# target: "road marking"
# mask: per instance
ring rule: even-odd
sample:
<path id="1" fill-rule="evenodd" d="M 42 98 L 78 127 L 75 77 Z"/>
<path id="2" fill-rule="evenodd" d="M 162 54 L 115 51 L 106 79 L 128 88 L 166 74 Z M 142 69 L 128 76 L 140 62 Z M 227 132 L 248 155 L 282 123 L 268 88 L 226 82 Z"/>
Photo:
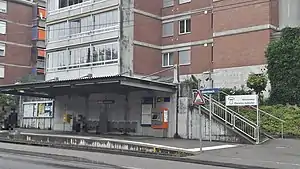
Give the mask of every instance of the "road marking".
<path id="1" fill-rule="evenodd" d="M 204 151 L 216 150 L 220 149 L 233 148 L 238 146 L 240 145 L 217 145 L 219 146 L 204 147 L 201 149 Z M 196 152 L 200 151 L 200 148 L 194 148 L 192 149 L 188 149 L 189 151 Z"/>
<path id="2" fill-rule="evenodd" d="M 90 137 L 66 135 L 45 134 L 33 133 L 27 133 L 23 132 L 20 134 L 29 135 L 45 136 L 52 137 L 73 138 L 82 139 L 104 141 L 109 141 L 123 143 L 132 144 L 136 145 L 153 147 L 158 148 L 163 148 L 171 150 L 183 151 L 190 152 L 196 152 L 200 151 L 200 148 L 194 148 L 190 149 L 175 147 L 163 145 L 149 143 L 143 142 L 134 141 L 124 140 L 114 139 L 108 138 L 94 137 Z M 240 145 L 217 145 L 219 146 L 203 147 L 203 151 L 215 150 L 220 149 L 231 148 L 239 146 Z"/>

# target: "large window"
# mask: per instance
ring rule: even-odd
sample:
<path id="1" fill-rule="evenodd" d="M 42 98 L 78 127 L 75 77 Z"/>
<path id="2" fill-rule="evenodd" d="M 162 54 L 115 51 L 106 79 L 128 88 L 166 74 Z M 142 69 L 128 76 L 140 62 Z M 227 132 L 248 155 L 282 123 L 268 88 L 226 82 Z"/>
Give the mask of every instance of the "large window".
<path id="1" fill-rule="evenodd" d="M 0 0 L 0 12 L 5 13 L 7 12 L 7 1 L 3 0 Z"/>
<path id="2" fill-rule="evenodd" d="M 179 53 L 179 64 L 182 65 L 187 65 L 191 63 L 191 51 L 189 50 L 185 50 L 183 51 L 179 51 L 178 55 Z"/>
<path id="3" fill-rule="evenodd" d="M 179 4 L 182 4 L 191 2 L 193 0 L 179 0 Z"/>
<path id="4" fill-rule="evenodd" d="M 6 34 L 6 22 L 4 21 L 0 21 L 0 34 Z"/>
<path id="5" fill-rule="evenodd" d="M 163 0 L 163 6 L 164 8 L 169 7 L 174 5 L 174 0 Z"/>
<path id="6" fill-rule="evenodd" d="M 170 53 L 172 52 L 168 53 L 163 53 L 162 56 L 162 66 L 165 67 L 172 66 L 174 63 L 174 53 Z"/>
<path id="7" fill-rule="evenodd" d="M 108 44 L 102 44 L 82 47 L 78 48 L 74 48 L 66 50 L 48 53 L 47 58 L 47 66 L 48 70 L 53 70 L 70 69 L 79 67 L 83 67 L 97 65 L 102 65 L 107 64 L 118 63 L 119 53 L 118 43 L 112 43 Z"/>
<path id="8" fill-rule="evenodd" d="M 6 48 L 5 44 L 1 43 L 0 44 L 0 57 L 6 56 L 5 55 L 5 46 Z"/>
<path id="9" fill-rule="evenodd" d="M 47 37 L 49 41 L 53 41 L 58 40 L 65 38 L 69 35 L 69 27 L 67 22 L 64 22 L 60 23 L 48 26 L 48 32 Z"/>
<path id="10" fill-rule="evenodd" d="M 103 29 L 108 30 L 112 29 L 112 27 L 119 25 L 119 20 L 118 11 L 116 10 L 112 11 L 111 11 L 103 13 L 97 14 L 93 16 L 94 20 L 94 28 L 95 30 L 99 29 Z"/>
<path id="11" fill-rule="evenodd" d="M 174 30 L 174 26 L 173 22 L 169 22 L 171 23 L 164 23 L 163 26 L 163 30 L 162 33 L 163 31 L 162 36 L 164 37 L 173 36 Z"/>
<path id="12" fill-rule="evenodd" d="M 118 29 L 119 21 L 118 10 L 113 10 L 115 11 L 111 11 L 85 17 L 69 20 L 70 21 L 51 25 L 48 26 L 48 40 L 51 41 L 59 40 L 64 39 L 72 35 L 71 37 L 76 37 L 78 34 L 87 32 L 93 30 L 97 30 L 97 32 L 113 30 Z"/>
<path id="13" fill-rule="evenodd" d="M 69 6 L 78 4 L 83 2 L 83 0 L 59 0 L 59 8 L 63 8 Z"/>
<path id="14" fill-rule="evenodd" d="M 179 21 L 179 34 L 184 34 L 192 32 L 191 31 L 191 19 L 185 19 L 187 20 L 183 20 Z"/>

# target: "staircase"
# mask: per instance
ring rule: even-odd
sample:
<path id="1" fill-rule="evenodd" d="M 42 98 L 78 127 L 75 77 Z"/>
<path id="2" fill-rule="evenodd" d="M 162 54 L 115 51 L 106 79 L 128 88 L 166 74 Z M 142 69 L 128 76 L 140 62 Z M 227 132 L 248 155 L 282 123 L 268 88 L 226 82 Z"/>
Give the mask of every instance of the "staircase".
<path id="1" fill-rule="evenodd" d="M 206 113 L 208 116 L 210 113 L 210 107 L 211 105 L 211 110 L 212 118 L 222 123 L 227 127 L 229 128 L 238 135 L 242 137 L 248 142 L 252 144 L 260 144 L 265 142 L 273 138 L 267 134 L 262 130 L 259 127 L 256 123 L 250 120 L 231 109 L 216 100 L 213 99 L 206 95 L 203 95 L 206 103 L 205 105 L 201 106 L 202 113 Z M 279 118 L 275 117 L 273 117 L 277 119 Z M 267 112 L 262 112 L 265 113 Z"/>

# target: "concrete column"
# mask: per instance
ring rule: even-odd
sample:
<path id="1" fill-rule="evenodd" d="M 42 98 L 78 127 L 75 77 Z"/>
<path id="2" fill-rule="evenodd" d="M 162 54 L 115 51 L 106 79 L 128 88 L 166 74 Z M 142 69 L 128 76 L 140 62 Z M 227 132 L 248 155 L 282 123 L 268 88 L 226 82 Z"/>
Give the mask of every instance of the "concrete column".
<path id="1" fill-rule="evenodd" d="M 84 120 L 85 118 L 84 123 L 84 132 L 88 132 L 87 125 L 88 127 L 89 113 L 90 108 L 89 103 L 89 99 L 90 95 L 86 95 L 85 98 L 85 116 Z"/>
<path id="2" fill-rule="evenodd" d="M 124 114 L 124 122 L 125 120 L 124 129 L 124 134 L 127 134 L 128 130 L 127 132 L 128 124 L 127 126 L 128 122 L 129 110 L 130 106 L 129 108 L 129 99 L 128 101 L 129 95 L 131 93 L 126 93 L 125 98 L 125 104 L 124 111 L 125 109 Z"/>

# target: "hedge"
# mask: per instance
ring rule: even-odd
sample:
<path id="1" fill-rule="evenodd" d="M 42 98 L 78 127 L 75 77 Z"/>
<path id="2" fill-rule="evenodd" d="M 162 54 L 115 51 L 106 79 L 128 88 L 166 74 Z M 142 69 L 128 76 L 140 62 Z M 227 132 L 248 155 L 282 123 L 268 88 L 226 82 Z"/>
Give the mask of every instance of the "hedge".
<path id="1" fill-rule="evenodd" d="M 295 106 L 273 105 L 275 106 L 261 106 L 260 109 L 281 119 L 285 121 L 284 126 L 284 135 L 287 137 L 300 137 L 300 108 L 296 106 Z M 262 112 L 261 117 L 261 128 L 267 132 L 269 134 L 275 136 L 280 136 L 281 134 L 281 122 L 269 116 L 265 115 Z M 256 122 L 256 111 L 257 110 L 244 107 L 242 109 L 242 106 L 239 110 L 239 113 L 255 122 Z"/>

